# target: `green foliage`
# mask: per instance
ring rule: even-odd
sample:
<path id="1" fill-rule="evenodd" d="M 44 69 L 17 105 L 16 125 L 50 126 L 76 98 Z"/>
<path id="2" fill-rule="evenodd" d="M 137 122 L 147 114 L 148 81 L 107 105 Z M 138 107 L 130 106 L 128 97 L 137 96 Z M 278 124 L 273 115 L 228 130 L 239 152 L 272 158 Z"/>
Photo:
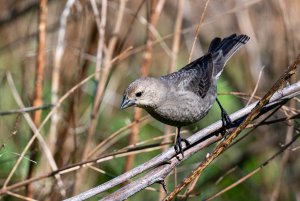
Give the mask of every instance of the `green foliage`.
<path id="1" fill-rule="evenodd" d="M 116 155 L 98 164 L 92 164 L 95 168 L 85 166 L 71 170 L 67 167 L 118 152 L 129 146 L 129 137 L 133 131 L 130 126 L 111 141 L 102 154 L 95 153 L 92 158 L 84 159 L 82 155 L 85 147 L 90 151 L 117 131 L 134 121 L 134 109 L 119 110 L 123 92 L 127 85 L 140 76 L 143 67 L 148 65 L 149 76 L 160 76 L 169 73 L 173 57 L 172 53 L 174 36 L 180 32 L 181 36 L 178 47 L 176 66 L 177 70 L 187 64 L 195 35 L 196 26 L 204 11 L 204 20 L 200 27 L 193 55 L 201 56 L 206 52 L 209 42 L 215 37 L 224 37 L 234 32 L 249 34 L 251 39 L 245 48 L 231 58 L 218 82 L 218 93 L 241 92 L 247 96 L 229 95 L 218 95 L 219 99 L 226 111 L 230 114 L 244 107 L 254 89 L 262 66 L 266 66 L 255 95 L 260 96 L 267 90 L 299 51 L 299 38 L 298 34 L 300 1 L 245 1 L 237 3 L 233 1 L 209 1 L 206 12 L 204 1 L 184 1 L 184 7 L 178 7 L 180 1 L 165 1 L 160 14 L 157 13 L 157 23 L 149 28 L 151 12 L 155 1 L 126 1 L 120 29 L 116 32 L 115 27 L 121 1 L 107 1 L 107 19 L 104 29 L 103 48 L 99 50 L 99 31 L 91 5 L 91 1 L 76 1 L 67 17 L 63 42 L 65 48 L 60 63 L 59 77 L 52 77 L 53 69 L 57 61 L 54 60 L 62 14 L 67 1 L 48 1 L 48 7 L 45 58 L 45 68 L 43 72 L 42 91 L 43 104 L 51 104 L 53 82 L 58 78 L 59 82 L 58 98 L 64 96 L 70 89 L 95 72 L 97 57 L 101 51 L 101 69 L 98 80 L 94 77 L 76 90 L 62 104 L 57 112 L 58 120 L 56 133 L 51 133 L 50 127 L 54 124 L 51 118 L 41 130 L 41 134 L 49 147 L 59 169 L 67 169 L 61 176 L 69 197 L 106 182 L 124 173 L 127 156 Z M 5 0 L 0 2 L 0 112 L 19 108 L 12 93 L 12 89 L 7 82 L 6 73 L 11 73 L 19 95 L 26 107 L 33 106 L 37 61 L 38 5 L 41 1 L 13 1 Z M 192 193 L 198 196 L 187 199 L 193 201 L 205 199 L 221 191 L 253 171 L 280 148 L 292 136 L 299 131 L 299 119 L 258 127 L 245 138 L 230 148 L 209 166 L 200 177 Z M 299 151 L 295 149 L 286 156 L 281 155 L 248 179 L 214 200 L 270 200 L 276 186 L 280 184 L 277 200 L 296 200 L 299 186 Z M 37 180 L 31 183 L 33 199 L 42 200 L 63 200 L 59 193 L 60 187 L 53 176 L 38 178 L 52 173 L 41 143 L 37 142 L 33 149 L 28 151 L 16 170 L 8 186 L 27 181 L 30 171 L 34 172 L 30 177 Z M 31 138 L 32 132 L 22 113 L 0 116 L 0 190 L 24 148 Z M 162 152 L 162 148 L 158 146 L 164 139 L 152 140 L 165 134 L 166 126 L 151 117 L 149 121 L 139 123 L 138 142 L 133 147 L 153 146 L 157 148 L 151 151 L 143 149 L 136 155 L 130 167 L 133 168 L 149 160 Z M 194 155 L 177 167 L 177 185 L 217 146 L 213 144 Z M 219 106 L 215 103 L 205 118 L 193 125 L 183 128 L 183 136 L 187 137 L 211 124 L 221 119 Z M 160 185 L 155 183 L 152 190 L 143 190 L 128 199 L 130 201 L 147 201 L 158 200 Z M 285 117 L 299 112 L 299 103 L 295 102 L 271 116 L 271 120 Z M 106 79 L 102 100 L 96 116 L 91 116 L 95 102 L 98 83 Z M 175 21 L 180 10 L 184 12 L 181 30 L 175 30 Z M 109 61 L 131 45 L 132 49 L 107 68 Z M 167 182 L 167 190 L 172 191 L 175 185 L 174 172 L 170 172 Z M 25 196 L 30 194 L 26 189 L 26 184 L 10 191 Z M 89 200 L 96 200 L 121 188 L 121 184 Z M 87 142 L 90 128 L 95 122 L 95 129 L 91 141 Z M 2 200 L 17 200 L 16 196 L 0 194 Z M 51 109 L 42 110 L 41 120 L 45 120 Z M 101 20 L 102 1 L 98 0 L 99 20 Z M 81 171 L 85 172 L 86 177 L 79 179 L 78 175 Z M 288 131 L 289 125 L 295 125 L 294 130 Z M 152 39 L 150 46 L 146 46 L 148 39 Z M 56 140 L 54 144 L 50 140 L 54 135 Z M 299 73 L 292 78 L 299 80 Z M 293 146 L 299 148 L 299 141 Z M 145 57 L 151 58 L 148 64 Z M 142 2 L 142 8 L 137 9 Z M 170 131 L 175 133 L 175 127 Z M 169 140 L 174 141 L 173 135 Z M 38 157 L 32 158 L 33 153 Z M 241 136 L 247 133 L 248 128 Z M 145 174 L 143 173 L 132 180 Z"/>

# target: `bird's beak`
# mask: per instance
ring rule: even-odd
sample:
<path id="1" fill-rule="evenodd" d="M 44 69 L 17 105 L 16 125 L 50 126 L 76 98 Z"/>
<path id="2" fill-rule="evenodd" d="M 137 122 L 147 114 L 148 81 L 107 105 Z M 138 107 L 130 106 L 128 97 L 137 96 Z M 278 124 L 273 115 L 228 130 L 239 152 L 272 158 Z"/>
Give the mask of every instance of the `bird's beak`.
<path id="1" fill-rule="evenodd" d="M 135 101 L 133 100 L 128 99 L 128 96 L 126 95 L 124 95 L 121 105 L 121 109 L 124 109 L 129 107 L 135 105 Z"/>

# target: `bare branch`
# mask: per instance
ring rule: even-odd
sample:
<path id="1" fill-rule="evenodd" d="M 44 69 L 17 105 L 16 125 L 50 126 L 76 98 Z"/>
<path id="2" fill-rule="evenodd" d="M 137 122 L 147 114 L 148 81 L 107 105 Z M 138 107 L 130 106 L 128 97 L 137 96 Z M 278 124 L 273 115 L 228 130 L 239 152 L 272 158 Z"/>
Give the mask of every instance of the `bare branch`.
<path id="1" fill-rule="evenodd" d="M 200 28 L 203 22 L 204 18 L 209 2 L 209 0 L 206 0 L 206 2 L 201 16 L 198 24 L 197 27 L 195 34 L 194 40 L 192 46 L 189 57 L 188 63 L 192 62 L 191 61 L 194 50 L 195 45 L 198 38 L 198 36 L 200 32 Z"/>
<path id="2" fill-rule="evenodd" d="M 39 1 L 38 24 L 38 46 L 36 62 L 36 68 L 35 77 L 34 92 L 32 105 L 37 106 L 43 104 L 42 96 L 43 94 L 43 90 L 44 70 L 45 66 L 46 38 L 47 16 L 47 0 L 41 0 Z M 33 116 L 32 118 L 34 123 L 36 127 L 40 127 L 39 126 L 41 122 L 42 112 L 41 110 L 37 110 L 33 112 Z M 33 151 L 36 149 L 38 145 L 37 141 L 35 141 L 31 148 L 30 153 L 31 151 L 31 158 L 35 161 L 37 157 L 37 153 Z M 27 177 L 30 178 L 33 176 L 33 172 L 36 166 L 31 163 L 29 165 Z M 28 197 L 33 197 L 33 189 L 32 185 L 29 184 L 27 187 L 27 193 Z M 65 195 L 65 192 L 62 193 Z"/>
<path id="3" fill-rule="evenodd" d="M 35 139 L 39 135 L 40 131 L 48 121 L 52 115 L 55 109 L 59 108 L 64 101 L 80 87 L 86 83 L 92 78 L 94 77 L 97 72 L 90 75 L 83 80 L 79 83 L 74 86 L 66 93 L 59 99 L 53 108 L 45 118 L 38 129 L 35 130 L 34 134 L 30 140 L 26 145 L 15 164 L 5 181 L 3 186 L 1 190 L 0 191 L 6 191 L 6 187 L 16 170 L 25 154 L 28 150 L 32 144 Z M 125 50 L 120 54 L 113 59 L 111 61 L 110 65 L 112 64 L 121 58 L 123 58 L 127 55 L 124 55 L 132 48 L 129 48 Z"/>
<path id="4" fill-rule="evenodd" d="M 248 179 L 258 172 L 263 169 L 263 167 L 267 165 L 271 161 L 282 153 L 292 145 L 300 136 L 299 134 L 297 134 L 278 151 L 269 158 L 264 162 L 257 168 L 246 175 L 240 179 L 236 182 L 232 184 L 216 194 L 206 199 L 206 201 L 212 200 L 218 197 L 226 192 L 231 189 Z"/>
<path id="5" fill-rule="evenodd" d="M 25 113 L 23 114 L 28 124 L 31 128 L 34 134 L 31 138 L 28 144 L 34 143 L 33 142 L 35 138 L 37 138 L 48 160 L 52 170 L 54 171 L 58 169 L 58 168 L 49 148 L 43 137 L 31 118 L 29 114 Z M 7 73 L 7 78 L 12 90 L 12 92 L 18 105 L 23 108 L 25 106 L 24 105 L 18 93 L 13 80 L 11 74 Z M 7 178 L 3 186 L 3 189 L 5 189 L 18 165 L 22 159 L 29 148 L 29 146 L 25 147 L 22 153 L 19 157 L 18 160 Z M 62 195 L 65 195 L 65 192 L 63 188 L 63 183 L 59 174 L 58 176 L 55 176 L 58 182 L 58 184 L 61 188 L 61 191 Z"/>
<path id="6" fill-rule="evenodd" d="M 67 20 L 72 8 L 76 1 L 77 0 L 68 0 L 63 11 L 60 19 L 60 23 L 58 33 L 58 37 L 56 47 L 54 52 L 54 56 L 53 61 L 54 61 L 52 73 L 51 94 L 51 103 L 54 104 L 59 101 L 59 95 L 58 95 L 60 83 L 60 79 L 61 62 L 64 54 L 65 48 L 65 36 L 66 32 Z M 61 117 L 57 109 L 58 108 L 55 108 L 51 117 L 51 121 L 49 138 L 50 148 L 53 153 L 54 147 L 55 143 L 56 145 L 57 135 L 57 126 Z"/>
<path id="7" fill-rule="evenodd" d="M 0 116 L 11 115 L 13 114 L 26 113 L 32 112 L 38 110 L 45 110 L 53 107 L 53 105 L 51 104 L 47 104 L 49 105 L 35 106 L 30 107 L 26 107 L 19 109 L 14 109 L 0 112 Z"/>
<path id="8" fill-rule="evenodd" d="M 238 135 L 241 131 L 245 129 L 248 124 L 257 117 L 263 108 L 270 100 L 274 93 L 278 90 L 285 84 L 286 80 L 290 78 L 295 72 L 296 69 L 300 62 L 300 55 L 299 55 L 292 65 L 288 67 L 287 71 L 282 75 L 272 87 L 265 95 L 261 100 L 257 102 L 255 106 L 251 111 L 244 121 L 236 128 L 232 134 L 221 143 L 217 146 L 210 156 L 199 165 L 189 176 L 166 197 L 165 201 L 168 201 L 173 199 L 184 187 L 190 183 L 201 174 L 204 169 L 215 159 L 222 153 L 223 153 L 232 142 Z"/>
<path id="9" fill-rule="evenodd" d="M 221 136 L 215 136 L 220 132 L 218 132 L 222 125 L 221 120 L 199 131 L 187 139 L 193 146 L 185 150 L 185 157 L 180 161 L 174 158 L 175 152 L 173 148 L 171 148 L 143 164 L 111 180 L 105 183 L 73 197 L 66 200 L 83 200 L 89 198 L 126 181 L 143 172 L 159 165 L 160 166 L 152 170 L 144 176 L 127 185 L 103 199 L 104 200 L 114 199 L 117 200 L 123 200 L 152 184 L 160 181 L 168 175 L 173 169 L 176 166 L 196 152 L 212 143 L 213 143 L 222 138 Z M 274 107 L 275 104 L 279 104 L 300 94 L 300 81 L 296 83 L 278 91 L 271 97 L 271 93 L 267 93 L 269 101 L 268 104 L 263 107 L 265 112 Z M 260 102 L 255 102 L 229 116 L 235 122 L 242 121 L 255 107 Z M 170 160 L 170 164 L 160 165 L 161 164 Z M 292 74 L 285 74 L 285 76 L 289 76 Z M 274 87 L 272 93 L 276 92 Z M 184 150 L 186 148 L 183 144 Z M 276 87 L 278 87 L 277 83 Z"/>

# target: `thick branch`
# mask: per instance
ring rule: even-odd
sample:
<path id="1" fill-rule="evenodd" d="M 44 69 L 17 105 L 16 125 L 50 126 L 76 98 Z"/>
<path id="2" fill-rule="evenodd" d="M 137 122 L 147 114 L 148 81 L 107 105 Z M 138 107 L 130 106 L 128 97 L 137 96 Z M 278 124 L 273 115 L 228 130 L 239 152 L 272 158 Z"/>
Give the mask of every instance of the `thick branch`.
<path id="1" fill-rule="evenodd" d="M 193 154 L 200 150 L 204 147 L 220 139 L 222 137 L 215 135 L 222 126 L 221 120 L 199 131 L 187 139 L 193 145 L 185 151 L 185 158 L 179 162 L 175 157 L 174 159 L 175 152 L 173 148 L 171 148 L 166 151 L 143 164 L 103 184 L 96 187 L 66 200 L 82 200 L 87 199 L 104 191 L 124 182 L 145 171 L 157 166 L 162 163 L 171 159 L 171 164 L 162 165 L 152 170 L 144 176 L 134 181 L 108 196 L 103 199 L 104 200 L 114 199 L 115 200 L 121 200 L 125 199 L 139 191 L 154 183 L 158 182 L 162 180 L 171 172 L 174 167 L 178 165 L 187 158 L 188 158 Z M 279 104 L 288 100 L 300 94 L 300 81 L 296 83 L 276 92 L 271 98 L 268 104 L 263 108 L 266 109 L 262 112 L 266 112 L 276 104 Z M 235 122 L 243 120 L 251 111 L 255 107 L 258 102 L 256 102 L 230 115 L 230 118 Z M 184 149 L 186 147 L 183 145 Z"/>
<path id="2" fill-rule="evenodd" d="M 233 132 L 233 133 L 215 148 L 211 155 L 210 155 L 186 178 L 185 178 L 183 182 L 179 185 L 166 197 L 165 201 L 169 201 L 173 199 L 184 187 L 190 183 L 201 174 L 206 167 L 215 159 L 227 149 L 227 148 L 238 135 L 242 131 L 247 127 L 247 125 L 259 115 L 264 107 L 270 100 L 277 90 L 279 90 L 294 73 L 295 75 L 295 71 L 300 62 L 300 56 L 298 56 L 294 63 L 288 67 L 288 68 L 280 77 L 275 83 L 272 87 L 264 96 L 261 100 L 257 102 L 255 106 L 243 121 Z"/>

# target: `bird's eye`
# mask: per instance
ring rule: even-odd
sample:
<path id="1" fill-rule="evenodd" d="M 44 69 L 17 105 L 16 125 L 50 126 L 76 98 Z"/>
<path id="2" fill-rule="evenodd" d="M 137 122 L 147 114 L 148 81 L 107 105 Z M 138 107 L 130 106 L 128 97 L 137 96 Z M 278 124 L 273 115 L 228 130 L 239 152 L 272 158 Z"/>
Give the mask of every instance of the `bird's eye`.
<path id="1" fill-rule="evenodd" d="M 141 97 L 142 96 L 142 92 L 138 92 L 134 95 L 137 97 Z"/>

